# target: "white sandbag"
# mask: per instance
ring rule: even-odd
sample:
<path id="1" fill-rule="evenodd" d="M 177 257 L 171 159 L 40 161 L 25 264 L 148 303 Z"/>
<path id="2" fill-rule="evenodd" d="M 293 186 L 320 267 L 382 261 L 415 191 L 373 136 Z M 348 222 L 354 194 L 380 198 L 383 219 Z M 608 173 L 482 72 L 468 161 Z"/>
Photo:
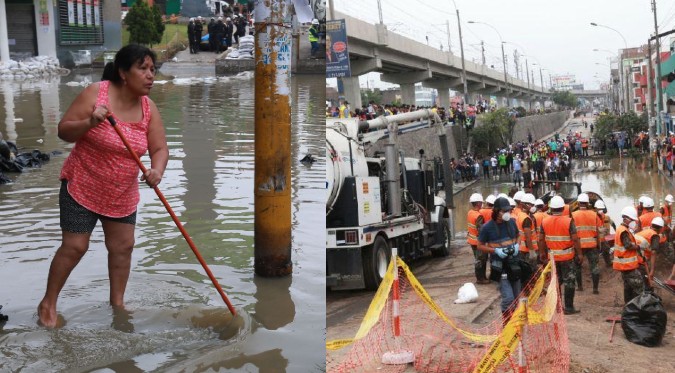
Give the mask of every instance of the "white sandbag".
<path id="1" fill-rule="evenodd" d="M 476 288 L 473 283 L 465 283 L 458 291 L 458 299 L 456 299 L 454 303 L 461 304 L 466 303 L 470 303 L 475 302 L 478 298 L 478 293 Z"/>

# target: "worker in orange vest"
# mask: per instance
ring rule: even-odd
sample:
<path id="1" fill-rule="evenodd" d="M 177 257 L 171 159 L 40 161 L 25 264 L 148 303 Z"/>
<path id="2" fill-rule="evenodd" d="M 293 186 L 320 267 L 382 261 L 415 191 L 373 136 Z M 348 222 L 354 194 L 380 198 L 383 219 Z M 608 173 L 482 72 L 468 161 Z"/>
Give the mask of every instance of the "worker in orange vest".
<path id="1" fill-rule="evenodd" d="M 521 201 L 523 197 L 525 194 L 525 192 L 518 190 L 513 195 L 512 199 L 515 201 L 516 205 L 513 210 L 512 213 L 514 217 L 517 217 L 522 211 L 522 206 Z"/>
<path id="2" fill-rule="evenodd" d="M 587 138 L 583 138 L 581 141 L 582 145 L 582 156 L 584 157 L 588 157 L 588 140 Z"/>
<path id="3" fill-rule="evenodd" d="M 564 314 L 568 315 L 580 312 L 574 306 L 575 285 L 576 277 L 575 271 L 577 267 L 575 261 L 579 263 L 583 262 L 583 253 L 581 249 L 574 222 L 571 217 L 561 215 L 565 204 L 561 196 L 555 196 L 549 201 L 550 215 L 543 219 L 539 240 L 540 260 L 547 261 L 547 250 L 552 254 L 558 275 L 558 285 L 564 285 Z"/>
<path id="4" fill-rule="evenodd" d="M 486 276 L 487 252 L 477 250 L 479 232 L 484 223 L 484 218 L 480 211 L 483 201 L 482 195 L 478 193 L 474 193 L 470 197 L 469 201 L 472 207 L 468 212 L 467 219 L 467 242 L 471 247 L 473 252 L 476 281 L 479 284 L 489 284 L 490 282 Z"/>
<path id="5" fill-rule="evenodd" d="M 541 224 L 543 220 L 547 215 L 548 217 L 548 213 L 544 210 L 546 206 L 542 199 L 536 199 L 534 205 L 535 209 L 536 207 L 536 212 L 533 214 L 535 219 L 535 223 L 537 227 L 539 233 L 541 229 Z"/>
<path id="6" fill-rule="evenodd" d="M 572 213 L 572 218 L 575 225 L 584 257 L 588 258 L 590 268 L 593 287 L 593 294 L 599 294 L 598 287 L 600 275 L 600 271 L 598 265 L 600 241 L 600 236 L 599 231 L 603 226 L 603 222 L 595 211 L 591 210 L 589 207 L 590 200 L 588 194 L 582 193 L 576 198 L 580 209 Z M 583 284 L 581 263 L 578 263 L 576 270 L 577 291 L 583 291 Z"/>
<path id="7" fill-rule="evenodd" d="M 486 197 L 484 201 L 483 205 L 479 211 L 483 217 L 483 222 L 486 223 L 491 220 L 492 211 L 494 203 L 494 202 L 496 198 L 495 196 L 491 194 Z"/>
<path id="8" fill-rule="evenodd" d="M 632 231 L 636 229 L 638 219 L 637 210 L 632 206 L 626 206 L 621 210 L 622 222 L 617 228 L 615 240 L 613 267 L 616 270 L 621 272 L 624 286 L 624 302 L 627 303 L 635 297 L 641 294 L 644 289 L 644 273 L 641 265 L 643 261 L 642 257 L 639 253 L 640 248 Z"/>
<path id="9" fill-rule="evenodd" d="M 522 259 L 526 261 L 535 269 L 537 265 L 538 251 L 538 227 L 535 222 L 535 219 L 532 213 L 535 200 L 534 194 L 527 193 L 523 195 L 521 202 L 521 212 L 516 221 L 520 237 L 520 255 Z"/>
<path id="10" fill-rule="evenodd" d="M 666 237 L 667 241 L 672 241 L 672 230 L 671 226 L 672 220 L 672 204 L 675 200 L 671 194 L 668 194 L 665 198 L 665 200 L 660 209 L 660 213 L 661 213 L 664 220 L 665 225 L 664 230 L 662 234 Z"/>
<path id="11" fill-rule="evenodd" d="M 664 243 L 661 237 L 661 233 L 664 227 L 664 220 L 660 217 L 655 217 L 651 222 L 650 226 L 635 234 L 644 238 L 648 241 L 648 246 L 643 251 L 644 258 L 649 265 L 648 268 L 648 275 L 650 282 L 653 278 L 655 265 L 656 252 Z"/>
<path id="12" fill-rule="evenodd" d="M 610 229 L 613 228 L 616 232 L 616 226 L 607 213 L 607 209 L 606 206 L 602 200 L 599 199 L 595 202 L 594 207 L 600 219 L 603 223 L 603 225 L 599 230 L 600 249 L 600 253 L 604 260 L 606 267 L 611 268 L 612 266 L 612 257 L 610 253 L 609 243 L 605 241 L 605 237 L 610 234 Z"/>
<path id="13" fill-rule="evenodd" d="M 649 197 L 645 197 L 643 201 L 643 213 L 639 217 L 639 225 L 641 229 L 645 229 L 650 227 L 652 220 L 656 217 L 661 217 L 661 213 L 652 211 L 654 210 L 654 200 Z"/>

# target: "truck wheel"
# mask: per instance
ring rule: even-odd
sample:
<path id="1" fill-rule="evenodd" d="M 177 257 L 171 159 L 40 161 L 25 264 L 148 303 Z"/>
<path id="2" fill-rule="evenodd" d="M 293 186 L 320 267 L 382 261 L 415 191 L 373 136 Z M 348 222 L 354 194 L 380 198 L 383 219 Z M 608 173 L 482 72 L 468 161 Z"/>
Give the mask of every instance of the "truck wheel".
<path id="1" fill-rule="evenodd" d="M 377 290 L 382 280 L 386 273 L 389 263 L 391 255 L 389 246 L 387 240 L 381 236 L 377 236 L 372 246 L 366 247 L 363 253 L 363 268 L 365 287 L 369 290 Z"/>
<path id="2" fill-rule="evenodd" d="M 443 227 L 443 246 L 438 249 L 432 251 L 432 255 L 435 257 L 445 257 L 449 256 L 450 252 L 451 233 L 449 228 L 446 222 L 442 222 Z"/>

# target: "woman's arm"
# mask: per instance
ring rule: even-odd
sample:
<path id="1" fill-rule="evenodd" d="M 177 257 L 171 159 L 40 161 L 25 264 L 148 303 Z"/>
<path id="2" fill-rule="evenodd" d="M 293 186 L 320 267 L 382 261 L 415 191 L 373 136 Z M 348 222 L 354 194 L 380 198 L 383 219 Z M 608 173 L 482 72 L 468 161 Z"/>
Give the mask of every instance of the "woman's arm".
<path id="1" fill-rule="evenodd" d="M 165 131 L 160 114 L 154 102 L 148 98 L 151 111 L 151 118 L 147 134 L 149 155 L 151 160 L 151 165 L 146 174 L 142 176 L 141 180 L 145 181 L 149 186 L 154 187 L 160 183 L 164 173 L 168 160 L 168 148 L 165 135 Z"/>
<path id="2" fill-rule="evenodd" d="M 101 105 L 94 108 L 98 94 L 99 88 L 99 83 L 94 83 L 85 88 L 76 98 L 71 104 L 58 124 L 58 137 L 63 140 L 69 142 L 76 142 L 80 138 L 89 130 L 95 127 L 105 120 L 108 113 L 108 109 L 105 105 Z"/>

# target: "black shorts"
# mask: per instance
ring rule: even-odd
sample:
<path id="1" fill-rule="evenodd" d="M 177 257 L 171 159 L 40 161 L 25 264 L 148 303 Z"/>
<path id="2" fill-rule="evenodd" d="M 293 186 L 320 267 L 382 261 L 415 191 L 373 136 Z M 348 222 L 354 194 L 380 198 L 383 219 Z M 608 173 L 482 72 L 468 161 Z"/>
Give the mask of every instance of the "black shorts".
<path id="1" fill-rule="evenodd" d="M 136 221 L 136 211 L 126 217 L 114 218 L 104 216 L 91 211 L 82 206 L 73 199 L 68 192 L 67 187 L 67 180 L 62 180 L 59 197 L 60 213 L 60 225 L 62 230 L 71 233 L 92 233 L 99 219 L 135 225 Z"/>

